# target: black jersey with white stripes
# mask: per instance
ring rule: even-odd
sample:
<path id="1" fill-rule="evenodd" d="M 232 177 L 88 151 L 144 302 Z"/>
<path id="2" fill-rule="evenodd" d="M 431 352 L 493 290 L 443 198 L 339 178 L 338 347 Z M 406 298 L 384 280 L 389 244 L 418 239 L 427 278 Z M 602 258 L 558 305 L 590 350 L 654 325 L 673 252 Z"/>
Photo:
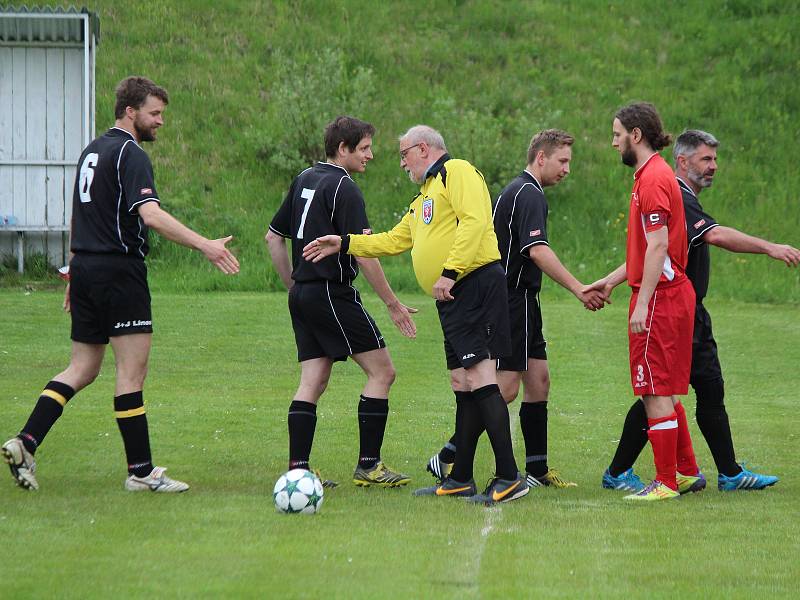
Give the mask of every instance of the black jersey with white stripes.
<path id="1" fill-rule="evenodd" d="M 680 178 L 677 178 L 682 195 L 686 222 L 688 245 L 689 245 L 686 272 L 694 287 L 697 301 L 701 302 L 707 293 L 710 279 L 710 255 L 708 247 L 704 240 L 705 233 L 719 224 L 705 211 L 700 204 L 697 196 L 688 184 Z"/>
<path id="2" fill-rule="evenodd" d="M 509 289 L 528 289 L 537 291 L 541 288 L 542 272 L 530 257 L 530 248 L 537 244 L 548 244 L 546 227 L 547 223 L 548 207 L 542 186 L 530 172 L 525 170 L 503 189 L 495 203 L 493 214 L 494 227 Z"/>
<path id="3" fill-rule="evenodd" d="M 316 263 L 304 260 L 302 256 L 302 248 L 311 241 L 325 235 L 367 234 L 371 232 L 361 191 L 343 167 L 330 163 L 320 162 L 307 169 L 295 178 L 282 204 L 275 215 L 269 227 L 271 231 L 285 238 L 291 238 L 293 263 L 292 279 L 297 282 L 320 281 L 324 280 L 341 283 L 348 283 L 355 279 L 358 273 L 356 258 L 345 253 L 340 253 L 327 257 Z"/>
<path id="4" fill-rule="evenodd" d="M 89 144 L 83 151 L 78 162 L 73 200 L 71 244 L 71 250 L 75 253 L 120 254 L 144 258 L 148 252 L 148 229 L 138 214 L 138 207 L 144 203 L 154 201 L 160 203 L 155 185 L 152 167 L 149 157 L 137 143 L 133 135 L 121 128 L 113 127 Z"/>

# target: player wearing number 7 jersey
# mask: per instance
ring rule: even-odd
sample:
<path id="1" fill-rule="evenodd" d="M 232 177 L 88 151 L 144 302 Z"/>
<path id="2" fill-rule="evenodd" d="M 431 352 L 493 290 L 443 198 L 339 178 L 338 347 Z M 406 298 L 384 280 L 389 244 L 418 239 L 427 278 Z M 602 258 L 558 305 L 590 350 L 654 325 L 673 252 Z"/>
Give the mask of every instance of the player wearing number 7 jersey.
<path id="1" fill-rule="evenodd" d="M 358 403 L 360 443 L 359 461 L 353 477 L 355 485 L 393 487 L 408 484 L 410 478 L 389 468 L 382 462 L 380 454 L 388 415 L 388 394 L 395 377 L 395 371 L 382 335 L 374 321 L 364 308 L 358 290 L 352 285 L 361 268 L 370 284 L 387 306 L 393 321 L 406 337 L 415 337 L 416 328 L 408 313 L 415 311 L 402 305 L 391 289 L 376 258 L 357 258 L 342 252 L 316 263 L 303 260 L 302 251 L 305 244 L 326 234 L 370 233 L 363 196 L 349 173 L 364 172 L 367 162 L 372 159 L 372 137 L 375 131 L 373 125 L 351 117 L 341 116 L 328 125 L 325 132 L 326 162 L 319 162 L 296 177 L 269 227 L 266 240 L 273 263 L 281 279 L 289 290 L 289 307 L 301 369 L 300 383 L 288 410 L 289 450 L 289 468 L 309 468 L 309 459 L 316 426 L 316 406 L 329 380 L 333 363 L 351 356 L 368 377 Z M 286 238 L 292 241 L 293 266 L 289 261 Z M 336 484 L 325 481 L 328 487 Z"/>
<path id="2" fill-rule="evenodd" d="M 150 162 L 140 143 L 155 140 L 168 100 L 167 92 L 146 78 L 128 77 L 116 89 L 115 126 L 87 146 L 79 158 L 72 212 L 70 278 L 63 307 L 71 313 L 72 356 L 69 366 L 47 384 L 22 431 L 2 446 L 2 453 L 18 485 L 26 489 L 37 489 L 34 454 L 70 399 L 95 379 L 100 371 L 107 343 L 111 343 L 116 361 L 115 413 L 124 444 L 128 467 L 125 488 L 130 491 L 182 492 L 188 489 L 188 484 L 166 477 L 163 467 L 153 467 L 143 393 L 152 334 L 151 306 L 144 259 L 148 251 L 148 227 L 172 241 L 203 252 L 206 258 L 226 274 L 238 273 L 238 261 L 225 246 L 231 237 L 209 240 L 188 228 L 161 209 Z"/>

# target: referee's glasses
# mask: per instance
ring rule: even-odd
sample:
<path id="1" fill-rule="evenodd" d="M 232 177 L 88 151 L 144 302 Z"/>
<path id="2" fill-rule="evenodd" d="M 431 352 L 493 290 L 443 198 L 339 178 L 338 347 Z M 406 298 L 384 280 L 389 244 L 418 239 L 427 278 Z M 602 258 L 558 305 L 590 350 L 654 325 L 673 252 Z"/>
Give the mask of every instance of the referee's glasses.
<path id="1" fill-rule="evenodd" d="M 400 156 L 401 160 L 405 160 L 406 158 L 407 153 L 412 149 L 421 145 L 423 143 L 421 142 L 416 144 L 415 144 L 404 149 L 399 151 Z"/>

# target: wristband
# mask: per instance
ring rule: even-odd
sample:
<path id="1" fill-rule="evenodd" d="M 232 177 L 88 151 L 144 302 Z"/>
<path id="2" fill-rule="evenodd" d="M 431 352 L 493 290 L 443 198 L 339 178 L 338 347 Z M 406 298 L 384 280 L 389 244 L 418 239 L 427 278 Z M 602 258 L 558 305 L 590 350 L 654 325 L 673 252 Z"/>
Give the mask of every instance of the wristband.
<path id="1" fill-rule="evenodd" d="M 450 269 L 444 269 L 442 272 L 442 276 L 453 280 L 457 280 L 458 274 L 458 272 L 454 270 Z"/>

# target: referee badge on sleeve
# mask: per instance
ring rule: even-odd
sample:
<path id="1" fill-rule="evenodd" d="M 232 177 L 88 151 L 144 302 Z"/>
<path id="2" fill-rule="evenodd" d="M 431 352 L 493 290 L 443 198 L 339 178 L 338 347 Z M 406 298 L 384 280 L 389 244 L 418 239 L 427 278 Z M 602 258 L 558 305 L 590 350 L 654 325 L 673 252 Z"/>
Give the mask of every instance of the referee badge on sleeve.
<path id="1" fill-rule="evenodd" d="M 426 224 L 430 224 L 432 220 L 433 216 L 433 199 L 427 198 L 423 200 L 422 206 L 422 210 L 423 222 Z"/>

